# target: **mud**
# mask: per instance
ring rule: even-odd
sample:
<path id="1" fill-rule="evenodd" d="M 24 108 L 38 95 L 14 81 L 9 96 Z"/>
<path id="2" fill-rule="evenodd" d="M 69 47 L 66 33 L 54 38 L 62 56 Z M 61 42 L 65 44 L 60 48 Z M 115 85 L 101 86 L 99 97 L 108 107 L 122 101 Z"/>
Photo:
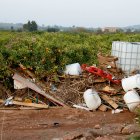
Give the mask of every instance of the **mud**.
<path id="1" fill-rule="evenodd" d="M 80 110 L 71 108 L 64 108 L 60 107 L 62 108 L 50 108 L 46 110 L 1 110 L 0 113 L 0 134 L 1 140 L 48 140 L 55 139 L 53 140 L 72 139 L 103 139 L 107 137 L 111 138 L 112 139 L 124 139 L 131 135 L 134 135 L 135 133 L 139 134 L 140 132 L 139 125 L 138 127 L 135 120 L 136 116 L 136 115 L 127 111 L 117 114 L 113 114 L 112 115 L 110 111 L 104 112 L 97 111 L 95 112 L 89 112 L 84 110 Z M 132 129 L 129 131 L 130 130 L 127 131 L 127 128 Z M 128 125 L 130 125 L 133 127 L 128 127 Z M 125 127 L 127 127 L 125 131 L 124 130 Z M 127 133 L 123 133 L 123 132 L 127 132 Z"/>

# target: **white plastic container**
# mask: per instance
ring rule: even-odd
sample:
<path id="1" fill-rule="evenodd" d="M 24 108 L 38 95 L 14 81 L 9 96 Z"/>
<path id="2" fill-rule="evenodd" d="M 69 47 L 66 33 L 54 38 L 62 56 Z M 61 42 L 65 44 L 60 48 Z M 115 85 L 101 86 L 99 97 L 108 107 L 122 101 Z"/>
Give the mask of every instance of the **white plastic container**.
<path id="1" fill-rule="evenodd" d="M 114 56 L 118 57 L 117 66 L 123 70 L 126 74 L 127 75 L 129 75 L 131 72 L 132 71 L 136 69 L 139 69 L 140 67 L 140 42 L 128 42 L 114 41 L 112 44 L 112 56 Z"/>
<path id="2" fill-rule="evenodd" d="M 66 66 L 65 74 L 74 75 L 78 75 L 82 73 L 82 71 L 81 67 L 79 63 L 76 63 L 67 65 Z"/>
<path id="3" fill-rule="evenodd" d="M 140 103 L 140 97 L 138 93 L 136 91 L 132 90 L 133 91 L 128 91 L 124 96 L 124 100 L 128 107 L 131 112 L 133 112 L 135 109 Z"/>
<path id="4" fill-rule="evenodd" d="M 140 88 L 140 74 L 136 74 L 138 75 L 133 76 L 123 79 L 122 80 L 122 86 L 124 90 L 125 92 L 126 90 L 126 92 L 135 88 Z"/>
<path id="5" fill-rule="evenodd" d="M 84 99 L 86 104 L 88 108 L 92 110 L 96 110 L 101 104 L 101 99 L 96 91 L 92 90 L 93 89 L 89 89 L 85 91 L 84 94 Z"/>

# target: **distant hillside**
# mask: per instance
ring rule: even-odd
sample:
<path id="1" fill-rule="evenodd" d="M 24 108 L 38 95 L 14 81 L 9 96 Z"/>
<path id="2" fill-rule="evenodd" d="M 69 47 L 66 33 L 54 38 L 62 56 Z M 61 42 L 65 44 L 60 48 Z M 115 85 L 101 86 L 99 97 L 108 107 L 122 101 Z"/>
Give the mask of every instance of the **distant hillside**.
<path id="1" fill-rule="evenodd" d="M 140 31 L 140 25 L 131 25 L 133 26 L 129 26 L 123 27 L 124 30 L 131 29 L 129 30 L 133 30 L 137 31 L 135 30 Z"/>
<path id="2" fill-rule="evenodd" d="M 14 30 L 15 28 L 16 30 L 22 28 L 23 26 L 23 24 L 21 23 L 15 23 L 17 24 L 11 23 L 0 23 L 0 29 L 7 30 L 11 29 L 12 26 Z"/>

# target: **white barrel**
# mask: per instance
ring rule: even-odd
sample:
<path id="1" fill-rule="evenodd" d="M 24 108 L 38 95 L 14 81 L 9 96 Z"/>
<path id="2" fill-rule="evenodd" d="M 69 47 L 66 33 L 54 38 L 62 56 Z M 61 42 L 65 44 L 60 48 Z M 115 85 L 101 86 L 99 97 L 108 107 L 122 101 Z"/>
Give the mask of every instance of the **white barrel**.
<path id="1" fill-rule="evenodd" d="M 86 104 L 88 108 L 92 110 L 96 110 L 101 104 L 101 100 L 97 92 L 91 89 L 89 89 L 85 91 L 84 94 L 84 99 Z"/>
<path id="2" fill-rule="evenodd" d="M 124 100 L 128 107 L 131 112 L 133 112 L 135 109 L 140 103 L 140 97 L 138 93 L 136 91 L 132 90 L 133 91 L 128 91 L 124 96 Z"/>
<path id="3" fill-rule="evenodd" d="M 74 63 L 72 64 L 66 65 L 66 67 L 65 74 L 74 75 L 78 75 L 82 73 L 81 67 L 79 63 Z"/>
<path id="4" fill-rule="evenodd" d="M 133 76 L 123 79 L 122 80 L 122 86 L 124 90 L 125 92 L 126 90 L 126 92 L 135 88 L 140 88 L 140 74 L 136 74 L 138 75 Z"/>

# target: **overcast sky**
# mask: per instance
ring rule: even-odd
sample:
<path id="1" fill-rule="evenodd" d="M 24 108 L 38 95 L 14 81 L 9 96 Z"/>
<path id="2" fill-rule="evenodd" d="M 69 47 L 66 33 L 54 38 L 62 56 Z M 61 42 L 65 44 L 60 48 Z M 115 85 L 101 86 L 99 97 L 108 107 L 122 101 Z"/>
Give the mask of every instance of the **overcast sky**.
<path id="1" fill-rule="evenodd" d="M 40 25 L 44 24 L 45 25 L 54 25 L 71 26 L 75 25 L 76 26 L 97 27 L 114 26 L 119 26 L 123 27 L 124 26 L 140 24 L 140 0 L 0 0 L 0 22 L 21 23 L 25 23 L 29 20 L 34 20 Z"/>

